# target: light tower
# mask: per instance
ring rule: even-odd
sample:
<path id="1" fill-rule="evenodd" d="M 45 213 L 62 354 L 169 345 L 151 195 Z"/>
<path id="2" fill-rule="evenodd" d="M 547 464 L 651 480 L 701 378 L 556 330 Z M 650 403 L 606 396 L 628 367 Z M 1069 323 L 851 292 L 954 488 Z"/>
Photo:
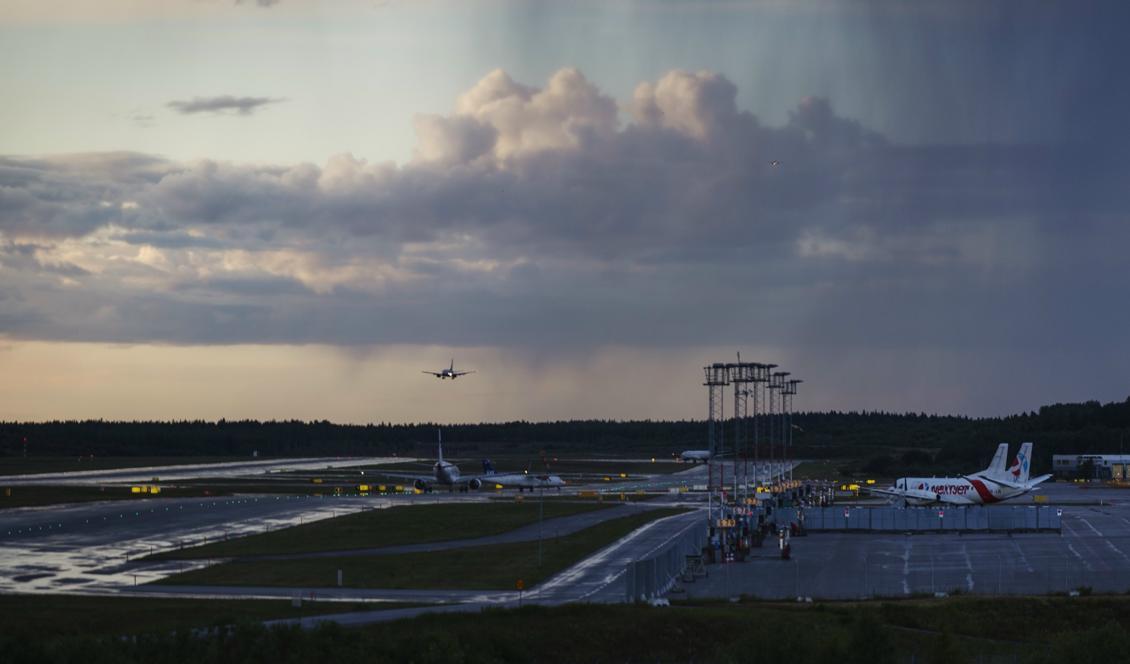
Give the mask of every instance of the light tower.
<path id="1" fill-rule="evenodd" d="M 775 477 L 781 474 L 781 466 L 775 466 L 773 451 L 778 445 L 782 448 L 784 443 L 783 418 L 783 392 L 786 386 L 785 379 L 790 373 L 779 371 L 771 374 L 768 386 L 769 390 L 770 453 L 771 473 Z M 783 462 L 783 448 L 778 452 Z M 774 400 L 774 394 L 779 395 Z"/>
<path id="2" fill-rule="evenodd" d="M 804 381 L 799 379 L 791 379 L 784 382 L 785 386 L 782 392 L 785 417 L 785 436 L 786 448 L 790 454 L 786 457 L 789 461 L 789 480 L 793 481 L 793 467 L 791 455 L 793 452 L 793 433 L 792 414 L 793 398 L 797 393 L 797 385 Z"/>
<path id="3" fill-rule="evenodd" d="M 722 363 L 715 363 L 704 368 L 705 378 L 704 385 L 708 387 L 709 397 L 708 438 L 710 457 L 708 465 L 708 514 L 713 524 L 713 494 L 717 489 L 719 493 L 719 506 L 721 506 L 723 478 L 720 477 L 716 485 L 714 479 L 714 468 L 716 461 L 724 454 L 724 387 L 729 384 L 727 366 Z"/>
<path id="4" fill-rule="evenodd" d="M 754 393 L 748 387 L 755 379 L 757 363 L 741 362 L 740 351 L 737 355 L 737 363 L 727 365 L 729 379 L 734 385 L 734 405 L 732 446 L 734 450 L 735 464 L 734 477 L 735 497 L 743 498 L 747 492 L 749 481 L 749 443 L 750 423 L 748 415 L 749 396 Z M 738 490 L 738 457 L 741 458 L 741 486 L 743 490 L 740 496 Z"/>
<path id="5" fill-rule="evenodd" d="M 757 363 L 754 368 L 752 381 L 753 385 L 752 395 L 753 399 L 752 419 L 755 474 L 755 481 L 759 484 L 761 476 L 760 445 L 760 436 L 766 428 L 762 426 L 761 418 L 765 403 L 765 398 L 761 392 L 770 380 L 770 371 L 778 365 L 772 364 L 765 364 Z"/>

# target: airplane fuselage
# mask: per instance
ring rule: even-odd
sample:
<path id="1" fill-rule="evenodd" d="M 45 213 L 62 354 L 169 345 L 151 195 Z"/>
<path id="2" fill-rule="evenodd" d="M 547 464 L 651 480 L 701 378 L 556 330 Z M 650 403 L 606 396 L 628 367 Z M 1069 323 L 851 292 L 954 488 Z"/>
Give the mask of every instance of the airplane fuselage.
<path id="1" fill-rule="evenodd" d="M 962 478 L 943 477 L 917 478 L 910 477 L 897 479 L 894 487 L 910 492 L 905 497 L 906 502 L 913 505 L 946 504 L 992 504 L 1028 493 L 1029 489 L 1012 489 L 978 477 Z"/>
<path id="2" fill-rule="evenodd" d="M 454 485 L 458 483 L 461 475 L 458 466 L 452 463 L 444 461 L 437 461 L 433 468 L 433 472 L 436 483 L 448 486 Z"/>
<path id="3" fill-rule="evenodd" d="M 483 482 L 489 487 L 492 483 L 505 488 L 516 488 L 520 490 L 542 488 L 559 488 L 565 485 L 565 481 L 557 475 L 537 475 L 521 473 L 512 473 L 508 474 L 490 474 L 482 477 Z"/>

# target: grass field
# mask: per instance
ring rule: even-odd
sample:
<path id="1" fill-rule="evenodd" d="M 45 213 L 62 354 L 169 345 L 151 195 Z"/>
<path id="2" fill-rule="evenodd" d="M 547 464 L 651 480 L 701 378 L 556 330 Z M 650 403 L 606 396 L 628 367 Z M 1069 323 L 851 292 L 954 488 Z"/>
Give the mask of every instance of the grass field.
<path id="1" fill-rule="evenodd" d="M 802 461 L 793 471 L 793 475 L 795 479 L 804 479 L 829 480 L 838 481 L 845 478 L 844 474 L 838 470 L 850 463 L 845 460 L 815 460 L 813 461 Z"/>
<path id="2" fill-rule="evenodd" d="M 44 614 L 42 631 L 33 636 L 0 629 L 0 661 L 198 662 L 205 661 L 258 662 L 301 661 L 409 661 L 418 663 L 601 662 L 834 662 L 838 664 L 891 664 L 907 662 L 1043 664 L 1075 662 L 1122 662 L 1130 648 L 1130 600 L 1117 597 L 1067 599 L 965 598 L 801 605 L 780 603 L 706 603 L 659 608 L 636 605 L 576 605 L 490 610 L 481 613 L 432 615 L 350 629 L 327 626 L 309 631 L 244 625 L 229 632 L 192 638 L 171 634 L 166 622 L 143 639 L 61 635 L 50 614 Z M 131 623 L 135 616 L 100 598 L 84 612 L 99 612 L 105 625 Z M 228 615 L 240 602 L 222 602 L 205 610 L 205 615 Z M 168 606 L 189 605 L 190 600 L 169 600 Z M 42 606 L 29 612 L 42 614 Z"/>
<path id="3" fill-rule="evenodd" d="M 375 603 L 305 602 L 302 607 L 292 607 L 290 600 L 235 600 L 62 595 L 0 595 L 0 635 L 34 634 L 38 636 L 65 634 L 112 635 L 141 633 L 205 627 L 239 622 L 298 617 L 355 611 L 415 606 L 411 604 Z"/>
<path id="4" fill-rule="evenodd" d="M 528 542 L 475 547 L 423 553 L 376 556 L 354 556 L 262 562 L 236 561 L 187 572 L 159 581 L 163 584 L 192 585 L 227 585 L 305 587 L 326 587 L 335 585 L 337 569 L 343 571 L 344 585 L 348 587 L 398 589 L 425 588 L 476 589 L 511 589 L 517 579 L 521 579 L 530 587 L 653 520 L 685 511 L 680 509 L 657 509 L 604 522 L 573 534 L 545 540 L 542 544 L 542 565 L 537 564 L 538 542 Z"/>
<path id="5" fill-rule="evenodd" d="M 500 501 L 483 504 L 454 503 L 448 504 L 410 505 L 362 512 L 279 530 L 158 555 L 153 558 L 197 559 L 330 551 L 381 547 L 462 539 L 503 533 L 534 522 L 538 519 L 539 511 L 536 501 Z M 544 517 L 548 519 L 607 508 L 612 505 L 589 502 L 547 502 L 544 507 Z"/>

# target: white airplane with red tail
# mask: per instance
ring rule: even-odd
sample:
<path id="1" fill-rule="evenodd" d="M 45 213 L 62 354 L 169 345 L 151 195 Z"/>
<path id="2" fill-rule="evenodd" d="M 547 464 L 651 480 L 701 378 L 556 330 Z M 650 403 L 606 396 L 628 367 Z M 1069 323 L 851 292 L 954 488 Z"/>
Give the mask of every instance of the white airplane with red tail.
<path id="1" fill-rule="evenodd" d="M 870 493 L 900 498 L 908 505 L 950 504 L 965 505 L 991 504 L 1014 498 L 1031 492 L 1041 483 L 1050 478 L 1050 474 L 1029 479 L 1032 443 L 1024 442 L 1009 468 L 1004 468 L 1004 461 L 1007 457 L 1007 442 L 999 445 L 992 462 L 984 471 L 961 477 L 906 477 L 897 479 L 892 487 L 871 489 Z"/>

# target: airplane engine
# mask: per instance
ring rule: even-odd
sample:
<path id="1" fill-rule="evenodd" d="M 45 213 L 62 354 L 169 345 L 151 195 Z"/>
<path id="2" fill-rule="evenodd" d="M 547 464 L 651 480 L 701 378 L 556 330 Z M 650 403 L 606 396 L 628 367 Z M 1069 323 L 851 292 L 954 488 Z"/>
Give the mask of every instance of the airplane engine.
<path id="1" fill-rule="evenodd" d="M 419 491 L 427 491 L 429 487 L 427 483 L 420 479 L 416 479 L 413 484 L 414 488 Z"/>
<path id="2" fill-rule="evenodd" d="M 478 478 L 474 478 L 468 481 L 468 486 L 470 490 L 476 490 L 476 491 L 480 489 L 482 485 L 482 481 Z"/>

